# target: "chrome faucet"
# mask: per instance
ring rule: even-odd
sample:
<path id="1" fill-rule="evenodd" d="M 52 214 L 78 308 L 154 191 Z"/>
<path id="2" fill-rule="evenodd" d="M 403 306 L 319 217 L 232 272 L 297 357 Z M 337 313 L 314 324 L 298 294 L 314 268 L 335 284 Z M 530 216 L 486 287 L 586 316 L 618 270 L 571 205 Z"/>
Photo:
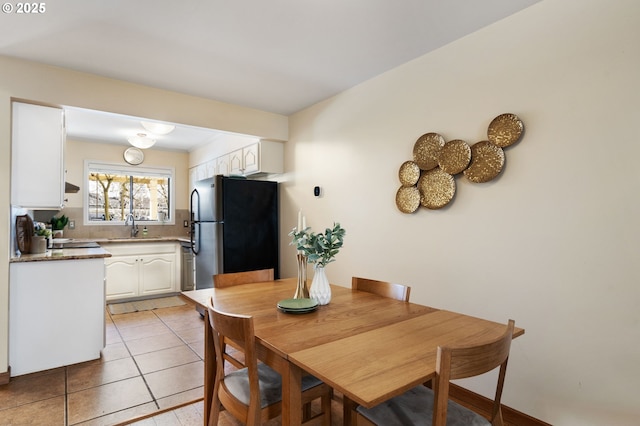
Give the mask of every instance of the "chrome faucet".
<path id="1" fill-rule="evenodd" d="M 129 226 L 129 220 L 131 220 L 131 226 L 132 224 L 131 233 L 131 238 L 136 237 L 139 231 L 137 226 L 135 223 L 135 218 L 132 212 L 127 217 L 125 221 L 125 226 Z"/>

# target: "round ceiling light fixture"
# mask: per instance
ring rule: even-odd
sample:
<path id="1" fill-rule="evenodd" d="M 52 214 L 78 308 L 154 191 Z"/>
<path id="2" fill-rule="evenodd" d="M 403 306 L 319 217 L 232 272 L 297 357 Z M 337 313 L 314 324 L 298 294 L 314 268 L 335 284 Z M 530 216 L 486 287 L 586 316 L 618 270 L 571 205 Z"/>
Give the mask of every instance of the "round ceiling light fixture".
<path id="1" fill-rule="evenodd" d="M 175 128 L 175 125 L 168 124 L 156 122 L 141 121 L 142 126 L 150 133 L 157 135 L 165 135 L 172 132 Z"/>
<path id="2" fill-rule="evenodd" d="M 128 142 L 135 147 L 142 149 L 146 149 L 152 147 L 156 142 L 155 140 L 149 137 L 144 133 L 139 133 L 136 135 L 128 138 Z"/>

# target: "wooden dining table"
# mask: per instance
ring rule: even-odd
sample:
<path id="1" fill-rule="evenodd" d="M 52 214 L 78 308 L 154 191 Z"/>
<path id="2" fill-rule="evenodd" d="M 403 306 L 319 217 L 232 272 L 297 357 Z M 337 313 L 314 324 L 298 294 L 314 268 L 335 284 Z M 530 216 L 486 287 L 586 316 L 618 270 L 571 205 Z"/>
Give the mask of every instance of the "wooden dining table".
<path id="1" fill-rule="evenodd" d="M 430 380 L 435 374 L 435 356 L 438 345 L 472 343 L 476 340 L 500 335 L 504 330 L 505 325 L 427 306 L 385 298 L 374 294 L 333 285 L 331 302 L 310 313 L 292 314 L 282 312 L 275 307 L 280 300 L 292 298 L 296 288 L 296 279 L 292 278 L 216 289 L 206 289 L 183 292 L 182 295 L 204 309 L 212 300 L 217 309 L 227 312 L 253 316 L 258 358 L 282 374 L 283 381 L 282 425 L 298 425 L 302 422 L 301 377 L 306 372 L 313 374 L 356 403 L 367 407 L 371 407 L 416 385 Z M 204 386 L 205 426 L 208 422 L 216 368 L 216 360 L 208 314 L 205 308 L 205 381 Z M 524 333 L 524 329 L 517 328 L 514 338 Z"/>

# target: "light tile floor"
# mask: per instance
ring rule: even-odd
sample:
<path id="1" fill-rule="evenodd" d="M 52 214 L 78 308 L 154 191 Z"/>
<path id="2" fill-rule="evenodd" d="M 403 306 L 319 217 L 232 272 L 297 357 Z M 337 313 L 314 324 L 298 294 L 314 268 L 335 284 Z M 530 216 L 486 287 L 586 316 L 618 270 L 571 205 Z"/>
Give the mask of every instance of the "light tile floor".
<path id="1" fill-rule="evenodd" d="M 0 425 L 111 425 L 201 399 L 203 394 L 204 363 L 203 321 L 191 303 L 181 306 L 112 316 L 107 310 L 106 343 L 101 359 L 37 373 L 12 378 L 9 384 L 0 386 Z M 194 415 L 198 414 L 197 403 L 179 411 L 183 415 L 188 412 Z M 201 408 L 198 421 L 192 424 L 202 424 Z"/>

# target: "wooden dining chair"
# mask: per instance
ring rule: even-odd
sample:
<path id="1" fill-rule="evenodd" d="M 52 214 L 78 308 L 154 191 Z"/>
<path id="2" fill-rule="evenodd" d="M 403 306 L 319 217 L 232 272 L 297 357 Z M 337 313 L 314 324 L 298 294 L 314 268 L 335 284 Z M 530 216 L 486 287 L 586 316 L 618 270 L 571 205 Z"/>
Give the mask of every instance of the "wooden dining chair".
<path id="1" fill-rule="evenodd" d="M 265 269 L 231 273 L 222 273 L 213 275 L 213 284 L 214 288 L 221 288 L 244 284 L 258 282 L 270 281 L 274 280 L 274 269 L 270 267 L 269 269 Z"/>
<path id="2" fill-rule="evenodd" d="M 372 293 L 389 298 L 402 301 L 409 302 L 411 287 L 399 284 L 395 284 L 387 282 L 357 277 L 352 277 L 352 289 Z"/>
<path id="3" fill-rule="evenodd" d="M 405 302 L 409 302 L 411 287 L 400 284 L 358 277 L 352 277 L 352 289 L 376 294 L 380 296 Z M 355 423 L 355 415 L 358 405 L 353 401 L 345 396 L 343 396 L 343 411 L 344 425 L 349 426 Z"/>
<path id="4" fill-rule="evenodd" d="M 282 380 L 280 374 L 265 364 L 258 362 L 254 329 L 253 318 L 249 316 L 226 313 L 217 310 L 212 306 L 208 306 L 209 320 L 211 325 L 217 363 L 213 396 L 211 402 L 209 426 L 217 425 L 221 406 L 237 419 L 247 425 L 259 425 L 281 414 L 282 408 Z M 332 389 L 321 381 L 310 375 L 302 375 L 302 404 L 308 406 L 313 400 L 320 398 L 322 411 L 311 417 L 311 410 L 303 410 L 303 425 L 320 424 L 327 426 L 331 425 L 331 405 Z M 226 359 L 223 355 L 225 348 L 225 343 L 228 339 L 238 342 L 244 353 L 246 368 L 225 373 L 225 365 Z"/>
<path id="5" fill-rule="evenodd" d="M 268 269 L 265 269 L 231 273 L 223 273 L 213 275 L 213 284 L 214 288 L 222 288 L 251 283 L 256 282 L 272 281 L 274 278 L 274 271 L 273 267 Z M 229 341 L 225 343 L 229 347 L 227 352 L 225 352 L 225 357 L 231 364 L 237 368 L 241 368 L 245 367 L 244 361 L 242 359 L 242 353 L 234 342 Z"/>
<path id="6" fill-rule="evenodd" d="M 483 425 L 503 426 L 501 406 L 501 398 L 505 377 L 511 342 L 515 324 L 513 320 L 509 320 L 504 333 L 498 338 L 469 346 L 451 347 L 437 347 L 436 376 L 433 381 L 434 390 L 420 384 L 401 395 L 384 402 L 370 409 L 361 406 L 357 408 L 357 425 L 418 425 L 431 424 L 435 426 L 460 425 L 478 426 Z M 491 418 L 488 420 L 477 413 L 456 403 L 449 399 L 449 381 L 481 375 L 500 366 Z"/>

